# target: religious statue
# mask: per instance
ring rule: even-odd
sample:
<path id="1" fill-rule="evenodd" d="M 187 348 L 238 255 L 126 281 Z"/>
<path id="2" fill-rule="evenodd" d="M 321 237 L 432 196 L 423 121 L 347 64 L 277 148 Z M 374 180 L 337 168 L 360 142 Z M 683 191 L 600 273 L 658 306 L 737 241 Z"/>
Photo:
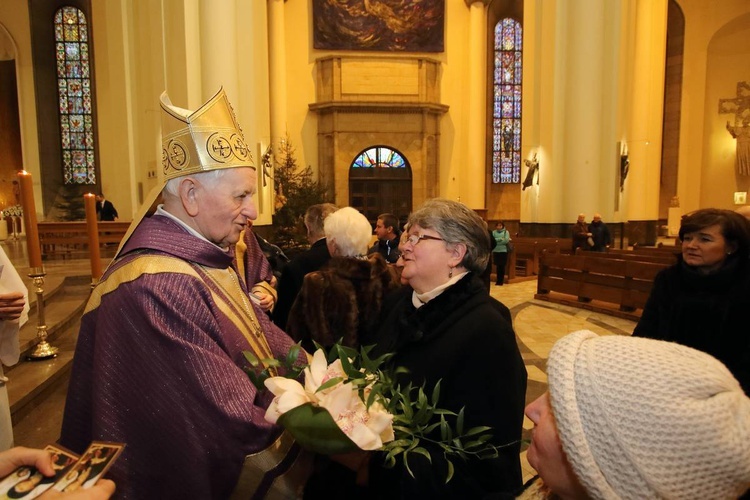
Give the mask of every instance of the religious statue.
<path id="1" fill-rule="evenodd" d="M 736 151 L 736 162 L 738 173 L 745 176 L 750 176 L 750 82 L 737 82 L 737 97 L 733 99 L 719 99 L 719 114 L 733 113 L 735 117 L 733 126 L 728 120 L 726 127 L 730 134 L 737 140 Z"/>
<path id="2" fill-rule="evenodd" d="M 539 165 L 536 152 L 531 160 L 528 159 L 524 160 L 524 164 L 528 167 L 527 173 L 523 182 L 523 186 L 522 190 L 524 190 L 528 187 L 532 187 L 534 179 L 536 175 L 537 185 L 539 184 L 539 178 L 538 173 Z"/>
<path id="3" fill-rule="evenodd" d="M 738 173 L 746 176 L 750 175 L 750 120 L 745 120 L 741 126 L 731 126 L 728 121 L 726 126 L 732 137 L 737 140 L 736 151 L 736 161 Z"/>
<path id="4" fill-rule="evenodd" d="M 263 154 L 261 160 L 262 187 L 267 187 L 267 179 L 270 178 L 273 180 L 273 177 L 271 173 L 273 166 L 272 162 L 272 158 L 273 152 L 271 146 L 269 145 L 266 150 Z"/>
<path id="5" fill-rule="evenodd" d="M 620 192 L 624 191 L 624 184 L 628 174 L 629 170 L 629 158 L 628 153 L 626 148 L 620 155 Z"/>

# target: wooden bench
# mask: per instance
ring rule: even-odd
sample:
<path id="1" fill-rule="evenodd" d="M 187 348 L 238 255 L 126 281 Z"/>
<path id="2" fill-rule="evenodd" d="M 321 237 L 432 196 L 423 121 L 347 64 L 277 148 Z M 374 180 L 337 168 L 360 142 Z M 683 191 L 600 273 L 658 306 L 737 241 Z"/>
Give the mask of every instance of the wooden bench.
<path id="1" fill-rule="evenodd" d="M 560 253 L 560 244 L 558 239 L 554 238 L 532 238 L 515 236 L 513 240 L 514 249 L 509 256 L 508 271 L 509 279 L 515 278 L 518 268 L 524 269 L 524 276 L 530 276 L 538 274 L 539 260 L 542 252 L 555 253 Z"/>
<path id="2" fill-rule="evenodd" d="M 589 309 L 635 320 L 640 317 L 640 313 L 635 310 L 643 308 L 650 293 L 656 274 L 671 264 L 609 258 L 590 254 L 580 255 L 566 255 L 544 252 L 541 257 L 536 299 L 544 300 Z"/>
<path id="3" fill-rule="evenodd" d="M 579 247 L 576 251 L 576 255 L 613 259 L 658 263 L 670 265 L 677 263 L 677 254 L 667 253 L 668 252 L 660 253 L 633 252 L 632 250 L 610 249 L 605 252 L 594 252 L 583 250 Z"/>
<path id="4" fill-rule="evenodd" d="M 666 254 L 679 254 L 682 250 L 681 246 L 661 245 L 653 247 L 649 246 L 642 246 L 635 244 L 633 247 L 633 252 L 649 254 L 665 255 Z"/>
<path id="5" fill-rule="evenodd" d="M 43 258 L 47 259 L 57 257 L 68 258 L 88 255 L 88 233 L 86 221 L 74 221 L 70 222 L 38 222 L 38 229 Z M 124 222 L 116 221 L 100 221 L 98 225 L 99 240 L 100 244 L 116 246 L 120 243 L 130 225 L 129 221 Z"/>

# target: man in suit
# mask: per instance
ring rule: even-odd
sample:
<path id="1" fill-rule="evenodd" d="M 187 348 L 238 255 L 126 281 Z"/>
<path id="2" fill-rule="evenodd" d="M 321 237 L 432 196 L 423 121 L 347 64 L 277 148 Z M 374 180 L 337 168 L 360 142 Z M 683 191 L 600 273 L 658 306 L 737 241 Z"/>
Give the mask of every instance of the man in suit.
<path id="1" fill-rule="evenodd" d="M 305 213 L 304 222 L 307 229 L 308 240 L 311 245 L 310 249 L 292 259 L 283 269 L 278 285 L 278 299 L 273 311 L 273 322 L 281 328 L 285 329 L 289 313 L 296 298 L 303 285 L 303 280 L 305 275 L 321 268 L 331 257 L 327 247 L 323 224 L 326 217 L 337 210 L 336 206 L 330 203 L 311 205 Z"/>
<path id="2" fill-rule="evenodd" d="M 106 200 L 103 194 L 96 195 L 96 209 L 98 216 L 99 220 L 104 221 L 116 221 L 118 218 L 118 212 L 110 201 Z"/>

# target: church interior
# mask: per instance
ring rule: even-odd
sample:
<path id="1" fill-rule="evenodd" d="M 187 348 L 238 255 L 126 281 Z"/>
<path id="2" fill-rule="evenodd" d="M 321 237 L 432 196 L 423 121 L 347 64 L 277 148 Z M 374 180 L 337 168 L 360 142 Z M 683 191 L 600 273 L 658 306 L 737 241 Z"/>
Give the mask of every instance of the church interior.
<path id="1" fill-rule="evenodd" d="M 402 218 L 434 196 L 460 201 L 481 214 L 491 228 L 501 219 L 514 235 L 567 240 L 578 214 L 602 214 L 618 249 L 674 242 L 682 215 L 706 207 L 734 210 L 749 204 L 750 176 L 750 2 L 743 0 L 512 0 L 331 1 L 321 0 L 3 0 L 0 4 L 0 198 L 2 246 L 23 278 L 31 272 L 26 244 L 8 211 L 20 204 L 16 182 L 19 170 L 30 173 L 38 222 L 84 221 L 84 193 L 103 193 L 117 208 L 120 223 L 133 221 L 151 190 L 164 184 L 159 97 L 165 90 L 175 105 L 193 110 L 223 87 L 227 93 L 258 169 L 257 218 L 253 226 L 259 234 L 270 235 L 280 193 L 273 177 L 279 150 L 290 144 L 299 167 L 307 167 L 326 190 L 327 202 L 359 209 L 374 224 L 378 214 L 389 211 Z M 39 447 L 57 440 L 78 327 L 93 277 L 88 255 L 45 256 L 44 306 L 50 342 L 60 349 L 57 357 L 6 368 L 16 444 Z M 491 289 L 490 294 L 508 306 L 529 377 L 527 401 L 532 401 L 546 389 L 545 360 L 556 339 L 584 327 L 601 335 L 631 335 L 636 323 L 632 317 L 536 300 L 537 282 L 533 275 Z M 381 6 L 387 31 L 409 33 L 372 44 L 364 4 Z M 28 278 L 32 315 L 21 333 L 22 352 L 29 353 L 37 341 L 38 292 Z M 335 37 L 332 18 L 362 29 L 359 37 Z M 100 248 L 104 266 L 115 252 L 112 244 Z M 337 4 L 350 7 L 346 14 L 333 11 Z M 524 461 L 525 480 L 535 474 Z"/>

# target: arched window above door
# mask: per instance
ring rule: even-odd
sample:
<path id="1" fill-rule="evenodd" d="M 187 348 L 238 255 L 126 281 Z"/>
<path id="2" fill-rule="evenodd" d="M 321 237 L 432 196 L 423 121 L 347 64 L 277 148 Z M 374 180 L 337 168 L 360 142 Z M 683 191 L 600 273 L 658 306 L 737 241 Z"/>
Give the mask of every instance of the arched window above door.
<path id="1" fill-rule="evenodd" d="M 387 146 L 371 146 L 364 150 L 355 157 L 350 166 L 349 173 L 349 205 L 361 211 L 374 225 L 380 213 L 392 213 L 403 223 L 412 209 L 412 180 L 411 170 L 408 160 L 399 152 Z"/>
<path id="2" fill-rule="evenodd" d="M 386 177 L 394 177 L 411 176 L 407 163 L 403 156 L 398 152 L 390 148 L 383 146 L 375 146 L 367 149 L 357 156 L 351 166 L 351 176 L 356 177 L 369 177 L 376 176 L 381 178 Z"/>

